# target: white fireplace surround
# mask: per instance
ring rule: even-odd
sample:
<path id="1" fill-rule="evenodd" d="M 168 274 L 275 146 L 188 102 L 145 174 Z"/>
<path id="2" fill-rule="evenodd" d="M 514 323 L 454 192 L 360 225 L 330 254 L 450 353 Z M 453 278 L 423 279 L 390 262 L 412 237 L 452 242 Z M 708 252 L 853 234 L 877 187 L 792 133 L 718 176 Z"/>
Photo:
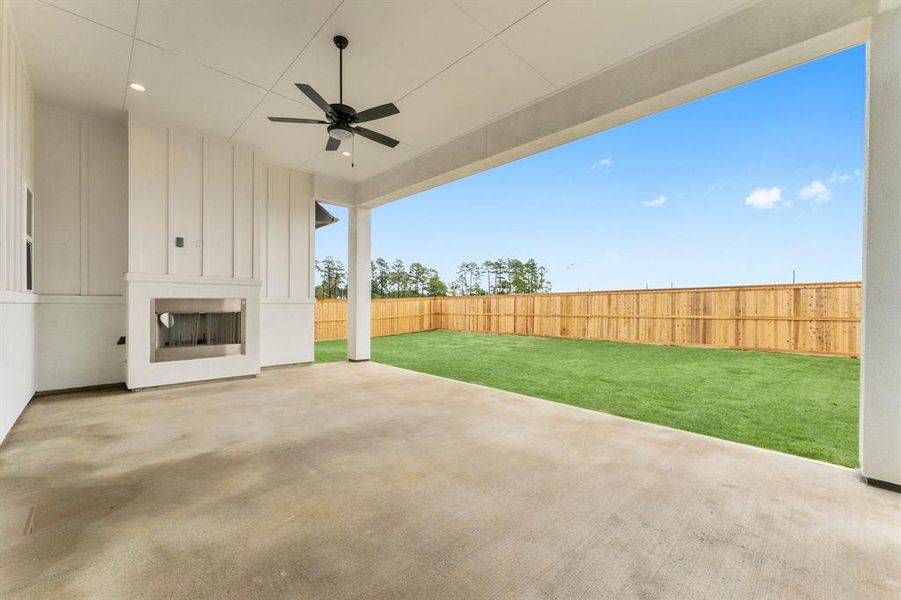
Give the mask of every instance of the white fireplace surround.
<path id="1" fill-rule="evenodd" d="M 156 386 L 260 374 L 260 280 L 206 277 L 184 277 L 128 273 L 125 278 L 127 331 L 127 357 L 126 386 L 132 390 Z M 148 317 L 152 300 L 158 298 L 207 298 L 212 299 L 233 298 L 245 300 L 245 349 L 243 354 L 164 362 L 151 362 L 151 334 Z"/>

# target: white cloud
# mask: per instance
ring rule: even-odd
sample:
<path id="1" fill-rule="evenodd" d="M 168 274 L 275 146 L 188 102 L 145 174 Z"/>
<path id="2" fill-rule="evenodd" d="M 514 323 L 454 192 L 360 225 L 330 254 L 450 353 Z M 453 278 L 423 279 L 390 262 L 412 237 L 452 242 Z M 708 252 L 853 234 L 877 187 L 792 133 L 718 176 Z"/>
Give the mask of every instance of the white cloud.
<path id="1" fill-rule="evenodd" d="M 853 177 L 847 173 L 841 173 L 834 171 L 826 180 L 826 184 L 843 183 L 848 181 Z"/>
<path id="2" fill-rule="evenodd" d="M 828 201 L 832 198 L 832 193 L 830 188 L 820 180 L 815 180 L 801 189 L 798 193 L 799 198 L 806 201 L 811 201 L 820 203 Z"/>
<path id="3" fill-rule="evenodd" d="M 642 201 L 642 205 L 646 207 L 655 207 L 660 206 L 666 203 L 668 199 L 666 196 L 661 195 L 651 200 Z"/>
<path id="4" fill-rule="evenodd" d="M 597 170 L 602 168 L 608 171 L 612 166 L 613 161 L 611 157 L 607 157 L 600 160 L 596 161 L 590 165 L 590 170 Z"/>
<path id="5" fill-rule="evenodd" d="M 781 187 L 773 187 L 771 188 L 757 188 L 746 198 L 745 203 L 753 208 L 763 210 L 773 209 L 783 204 L 782 191 Z"/>

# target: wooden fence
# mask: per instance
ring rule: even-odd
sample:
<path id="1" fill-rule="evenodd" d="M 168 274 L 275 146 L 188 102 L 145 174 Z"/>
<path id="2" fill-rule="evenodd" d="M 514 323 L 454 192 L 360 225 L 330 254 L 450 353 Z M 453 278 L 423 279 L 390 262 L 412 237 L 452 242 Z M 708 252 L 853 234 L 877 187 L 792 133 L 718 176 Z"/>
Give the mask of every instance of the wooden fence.
<path id="1" fill-rule="evenodd" d="M 373 300 L 372 331 L 374 336 L 431 330 L 435 329 L 648 343 L 855 356 L 859 355 L 861 289 L 859 281 L 835 283 L 561 293 Z M 345 338 L 345 301 L 330 300 L 317 302 L 317 340 Z"/>
<path id="2" fill-rule="evenodd" d="M 376 299 L 372 301 L 371 326 L 373 336 L 379 336 L 437 330 L 432 298 L 403 298 L 401 299 Z M 326 299 L 328 300 L 317 300 L 315 314 L 316 341 L 340 339 L 346 338 L 346 329 L 347 311 L 346 300 Z"/>

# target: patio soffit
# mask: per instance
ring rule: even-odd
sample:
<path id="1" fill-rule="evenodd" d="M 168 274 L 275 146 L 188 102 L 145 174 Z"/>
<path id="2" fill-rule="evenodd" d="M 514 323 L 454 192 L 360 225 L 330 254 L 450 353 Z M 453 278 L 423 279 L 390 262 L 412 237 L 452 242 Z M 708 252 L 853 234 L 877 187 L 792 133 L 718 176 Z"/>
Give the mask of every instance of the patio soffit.
<path id="1" fill-rule="evenodd" d="M 822 0 L 814 4 L 775 0 L 671 0 L 582 2 L 578 0 L 433 0 L 415 3 L 378 0 L 284 2 L 25 0 L 11 2 L 16 28 L 38 102 L 124 122 L 128 113 L 225 137 L 260 148 L 264 162 L 352 183 L 358 204 L 377 205 L 605 128 L 598 118 L 684 85 L 870 17 L 879 7 L 871 0 Z M 325 150 L 326 134 L 323 127 L 268 122 L 267 115 L 319 118 L 321 113 L 293 87 L 295 82 L 309 83 L 331 102 L 338 101 L 337 54 L 331 40 L 338 33 L 351 39 L 344 57 L 344 100 L 358 110 L 393 101 L 401 113 L 372 124 L 372 128 L 402 141 L 394 150 L 356 138 L 353 159 Z M 853 43 L 864 35 L 859 28 L 829 46 Z M 145 93 L 128 89 L 129 81 L 143 84 Z"/>

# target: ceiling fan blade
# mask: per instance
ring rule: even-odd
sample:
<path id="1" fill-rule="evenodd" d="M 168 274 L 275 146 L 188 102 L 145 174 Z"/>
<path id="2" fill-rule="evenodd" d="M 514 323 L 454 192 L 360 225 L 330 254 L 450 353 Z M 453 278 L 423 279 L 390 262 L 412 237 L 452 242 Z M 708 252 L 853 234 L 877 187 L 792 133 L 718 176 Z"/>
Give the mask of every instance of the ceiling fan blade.
<path id="1" fill-rule="evenodd" d="M 295 83 L 296 87 L 328 115 L 334 116 L 334 112 L 332 108 L 310 85 L 301 83 Z"/>
<path id="2" fill-rule="evenodd" d="M 399 144 L 399 141 L 377 132 L 361 127 L 353 127 L 351 129 L 366 138 L 386 146 L 393 148 Z"/>
<path id="3" fill-rule="evenodd" d="M 339 147 L 341 142 L 337 139 L 329 137 L 325 149 L 327 151 L 336 151 Z"/>
<path id="4" fill-rule="evenodd" d="M 301 118 L 279 117 L 268 117 L 269 120 L 273 122 L 298 123 L 309 124 L 328 124 L 328 122 L 323 120 L 307 119 Z"/>
<path id="5" fill-rule="evenodd" d="M 366 122 L 376 120 L 397 114 L 401 111 L 392 103 L 388 103 L 365 110 L 356 114 L 356 122 Z"/>

